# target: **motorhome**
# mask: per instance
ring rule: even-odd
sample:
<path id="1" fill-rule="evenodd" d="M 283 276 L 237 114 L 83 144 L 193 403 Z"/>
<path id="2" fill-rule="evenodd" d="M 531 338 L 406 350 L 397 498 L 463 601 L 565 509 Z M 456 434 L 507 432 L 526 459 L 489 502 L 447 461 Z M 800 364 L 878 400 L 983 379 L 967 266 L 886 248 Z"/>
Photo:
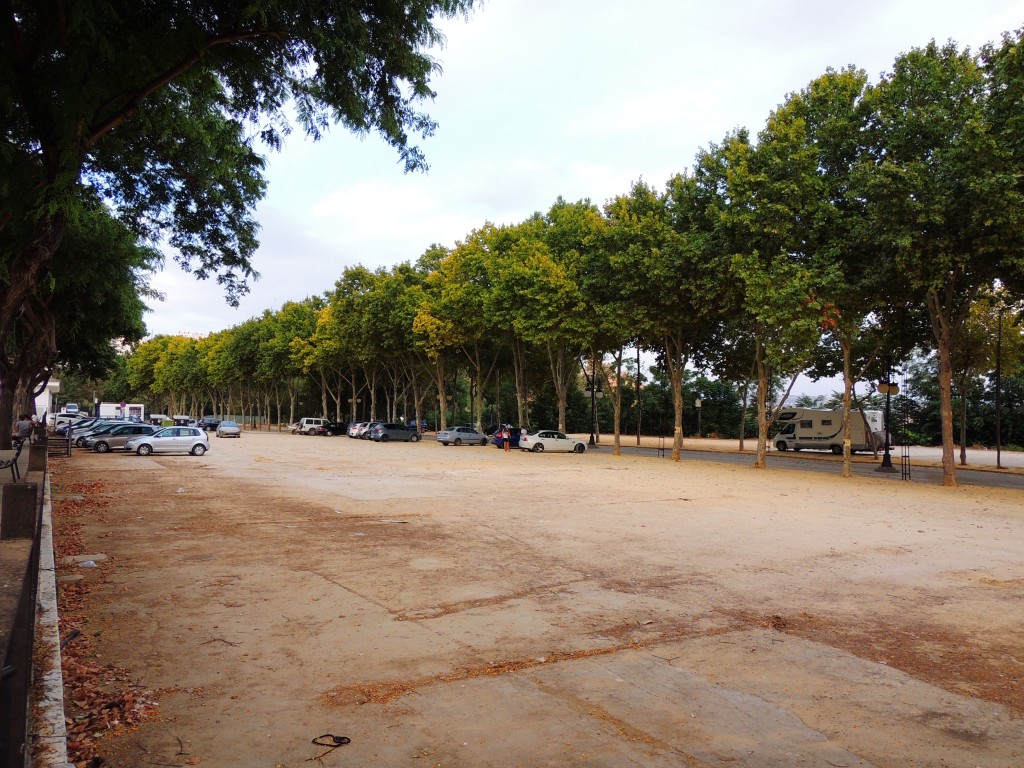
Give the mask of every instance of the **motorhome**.
<path id="1" fill-rule="evenodd" d="M 838 455 L 843 454 L 843 410 L 824 410 L 805 408 L 782 408 L 776 421 L 780 428 L 772 441 L 779 451 L 808 449 L 829 450 Z M 881 411 L 869 411 L 851 410 L 850 417 L 851 452 L 876 450 L 884 446 L 884 430 L 883 415 Z"/>
<path id="2" fill-rule="evenodd" d="M 145 405 L 140 403 L 123 403 L 101 402 L 99 405 L 99 416 L 102 418 L 122 418 L 132 420 L 145 421 Z"/>

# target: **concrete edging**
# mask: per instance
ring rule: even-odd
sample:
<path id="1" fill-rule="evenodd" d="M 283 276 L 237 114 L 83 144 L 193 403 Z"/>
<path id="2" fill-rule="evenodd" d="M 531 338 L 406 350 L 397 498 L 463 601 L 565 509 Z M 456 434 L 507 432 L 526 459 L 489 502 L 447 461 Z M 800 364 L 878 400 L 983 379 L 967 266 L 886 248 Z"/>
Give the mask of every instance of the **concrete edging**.
<path id="1" fill-rule="evenodd" d="M 75 768 L 67 759 L 67 735 L 63 702 L 64 698 L 54 552 L 53 547 L 52 506 L 50 490 L 50 477 L 48 472 L 43 475 L 43 502 L 40 541 L 40 550 L 36 614 L 36 648 L 42 648 L 47 659 L 46 670 L 34 683 L 33 692 L 42 692 L 31 725 L 33 759 L 30 764 L 36 768 Z"/>

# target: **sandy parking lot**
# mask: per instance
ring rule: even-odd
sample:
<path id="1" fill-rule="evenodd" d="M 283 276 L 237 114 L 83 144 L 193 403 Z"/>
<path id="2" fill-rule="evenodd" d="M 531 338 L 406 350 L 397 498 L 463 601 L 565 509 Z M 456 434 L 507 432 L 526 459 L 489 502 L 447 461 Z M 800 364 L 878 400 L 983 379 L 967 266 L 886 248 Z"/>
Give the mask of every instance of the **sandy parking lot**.
<path id="1" fill-rule="evenodd" d="M 928 486 L 749 467 L 629 456 L 505 453 L 490 447 L 368 443 L 349 439 L 247 433 L 239 440 L 217 440 L 204 458 L 80 454 L 52 463 L 57 555 L 102 555 L 95 568 L 60 565 L 68 623 L 82 632 L 65 650 L 80 664 L 119 667 L 135 698 L 159 702 L 156 715 L 140 726 L 101 736 L 95 720 L 79 738 L 105 766 L 717 766 L 884 766 L 1024 766 L 1024 498 L 1019 491 Z M 351 739 L 332 751 L 333 741 L 327 734 Z"/>

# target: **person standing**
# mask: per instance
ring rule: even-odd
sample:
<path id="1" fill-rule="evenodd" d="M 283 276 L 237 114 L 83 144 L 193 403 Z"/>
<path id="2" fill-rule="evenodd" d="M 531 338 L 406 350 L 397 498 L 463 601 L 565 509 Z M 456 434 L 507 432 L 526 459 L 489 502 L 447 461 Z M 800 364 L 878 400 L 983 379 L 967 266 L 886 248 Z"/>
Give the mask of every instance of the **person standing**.
<path id="1" fill-rule="evenodd" d="M 504 451 L 509 452 L 510 448 L 511 436 L 509 426 L 505 425 L 502 430 L 502 437 L 503 447 Z"/>

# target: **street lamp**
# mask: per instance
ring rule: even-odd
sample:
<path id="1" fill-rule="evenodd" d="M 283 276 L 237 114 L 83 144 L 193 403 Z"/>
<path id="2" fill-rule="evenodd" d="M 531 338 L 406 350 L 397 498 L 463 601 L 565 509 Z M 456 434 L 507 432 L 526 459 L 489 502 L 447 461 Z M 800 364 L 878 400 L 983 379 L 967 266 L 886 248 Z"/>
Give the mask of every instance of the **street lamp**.
<path id="1" fill-rule="evenodd" d="M 698 397 L 695 401 L 695 407 L 697 411 L 698 423 L 698 430 L 697 435 L 699 439 L 701 436 L 701 418 L 702 400 Z"/>
<path id="2" fill-rule="evenodd" d="M 879 384 L 878 391 L 886 396 L 884 419 L 884 429 L 885 433 L 884 448 L 884 453 L 881 465 L 875 470 L 881 472 L 895 472 L 892 462 L 890 452 L 890 430 L 891 408 L 890 399 L 891 395 L 898 394 L 899 390 L 898 385 L 887 381 Z"/>
<path id="3" fill-rule="evenodd" d="M 597 381 L 593 369 L 588 384 L 588 389 L 584 390 L 584 394 L 590 396 L 591 400 L 591 430 L 589 438 L 589 446 L 596 447 L 597 420 L 596 415 L 596 399 L 602 397 L 603 394 Z"/>

